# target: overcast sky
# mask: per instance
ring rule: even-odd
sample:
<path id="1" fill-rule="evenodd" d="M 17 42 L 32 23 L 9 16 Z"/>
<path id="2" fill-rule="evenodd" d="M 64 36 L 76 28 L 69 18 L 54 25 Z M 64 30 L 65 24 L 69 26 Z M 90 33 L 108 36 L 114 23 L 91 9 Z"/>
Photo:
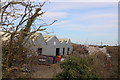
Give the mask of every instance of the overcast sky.
<path id="1" fill-rule="evenodd" d="M 106 2 L 104 2 L 101 0 L 101 2 L 95 1 L 97 0 L 92 0 L 88 2 L 88 0 L 84 0 L 84 3 L 83 0 L 69 0 L 69 3 L 68 0 L 48 0 L 48 1 L 43 8 L 43 11 L 47 12 L 43 15 L 44 22 L 45 21 L 47 22 L 45 23 L 50 23 L 55 20 L 57 19 L 58 21 L 51 26 L 47 27 L 47 31 L 50 32 L 55 32 L 50 34 L 51 35 L 55 35 L 60 38 L 69 38 L 73 41 L 71 42 L 82 44 L 99 44 L 102 42 L 104 43 L 102 44 L 115 45 L 116 45 L 118 40 L 118 0 L 109 0 L 109 3 L 108 0 L 103 0 Z M 36 22 L 39 24 L 40 24 L 40 22 Z M 39 2 L 42 0 L 38 0 Z M 32 0 L 35 1 L 37 0 Z"/>
<path id="2" fill-rule="evenodd" d="M 120 0 L 47 0 L 46 1 L 55 2 L 118 2 Z M 45 1 L 45 0 L 30 0 L 33 1 Z"/>
<path id="3" fill-rule="evenodd" d="M 49 23 L 56 19 L 58 20 L 56 23 L 49 27 L 48 27 L 47 31 L 52 32 L 54 31 L 55 32 L 50 34 L 53 35 L 53 34 L 61 38 L 69 38 L 73 41 L 72 42 L 84 44 L 100 44 L 102 41 L 104 45 L 105 44 L 113 45 L 117 44 L 118 38 L 118 23 L 117 25 L 118 17 L 118 7 L 117 3 L 111 2 L 91 2 L 49 2 L 44 6 L 43 11 L 47 11 L 46 12 L 43 16 L 45 21 L 48 23 Z"/>

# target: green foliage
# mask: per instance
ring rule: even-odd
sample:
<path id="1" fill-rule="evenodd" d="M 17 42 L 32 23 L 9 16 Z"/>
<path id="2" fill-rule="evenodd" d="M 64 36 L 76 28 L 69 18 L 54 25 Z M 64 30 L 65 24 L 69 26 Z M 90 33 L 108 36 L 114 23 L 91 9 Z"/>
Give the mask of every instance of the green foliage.
<path id="1" fill-rule="evenodd" d="M 90 66 L 92 65 L 93 59 L 89 57 L 85 58 L 82 58 L 74 56 L 75 57 L 70 57 L 70 58 L 65 60 L 64 62 L 60 64 L 60 67 L 64 70 L 62 72 L 57 74 L 54 79 L 57 80 L 64 80 L 62 79 L 66 80 L 67 79 L 68 80 L 69 78 L 69 80 L 73 79 L 71 80 L 76 79 L 98 79 L 96 75 L 93 73 L 92 74 L 92 70 Z"/>

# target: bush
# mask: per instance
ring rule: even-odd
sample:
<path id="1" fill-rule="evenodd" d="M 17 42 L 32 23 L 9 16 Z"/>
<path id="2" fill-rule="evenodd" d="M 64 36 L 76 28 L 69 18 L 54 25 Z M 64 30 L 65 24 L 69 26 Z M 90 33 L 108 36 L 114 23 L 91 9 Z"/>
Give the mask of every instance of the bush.
<path id="1" fill-rule="evenodd" d="M 94 79 L 92 78 L 97 79 L 98 79 L 97 76 L 97 74 L 96 76 L 93 72 L 92 74 L 92 68 L 91 70 L 90 65 L 92 65 L 92 63 L 93 59 L 89 57 L 87 58 L 82 58 L 74 56 L 75 57 L 70 57 L 70 58 L 65 60 L 65 62 L 61 63 L 60 66 L 63 70 L 62 72 L 57 74 L 54 79 L 57 80 L 61 80 L 66 79 L 64 80 L 68 79 L 70 80 L 73 79 L 71 80 L 76 79 Z"/>

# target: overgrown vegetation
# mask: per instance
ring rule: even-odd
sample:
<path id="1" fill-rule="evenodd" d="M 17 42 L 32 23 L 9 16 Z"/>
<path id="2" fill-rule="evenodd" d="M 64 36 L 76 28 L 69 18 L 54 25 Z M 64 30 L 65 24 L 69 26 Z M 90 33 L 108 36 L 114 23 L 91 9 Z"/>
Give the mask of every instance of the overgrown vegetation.
<path id="1" fill-rule="evenodd" d="M 105 54 L 101 52 L 97 52 L 96 54 L 84 56 L 85 57 L 80 57 L 81 53 L 80 55 L 79 50 L 83 51 L 79 48 L 78 50 L 76 46 L 75 49 L 76 47 L 74 54 L 69 58 L 64 61 L 66 62 L 61 63 L 60 66 L 62 68 L 62 72 L 57 74 L 54 78 L 56 80 L 64 80 L 68 79 L 66 80 L 73 79 L 71 80 L 76 79 L 93 79 L 108 78 L 116 78 L 116 80 L 119 76 L 119 74 L 118 69 L 119 71 L 118 57 L 119 53 L 117 45 L 116 47 L 112 46 L 108 46 L 106 47 L 107 49 L 107 53 L 109 53 L 111 57 L 110 58 L 110 62 L 107 62 L 105 59 L 106 54 L 105 56 Z"/>
<path id="2" fill-rule="evenodd" d="M 2 77 L 5 78 L 30 78 L 32 70 L 29 66 L 32 64 L 30 64 L 31 62 L 31 58 L 33 57 L 27 58 L 27 50 L 29 49 L 23 48 L 25 47 L 19 48 L 19 45 L 15 44 L 13 46 L 13 50 L 11 50 L 15 53 L 10 56 L 9 54 L 9 50 L 7 46 L 8 43 L 3 43 L 2 46 L 3 44 L 2 49 L 2 55 L 3 53 L 2 58 L 2 63 L 3 61 L 2 66 L 2 75 L 3 73 Z M 9 61 L 7 61 L 8 55 L 10 57 L 9 60 Z M 21 48 L 23 52 L 20 51 Z M 9 67 L 6 66 L 7 64 L 8 66 Z M 7 63 L 9 62 L 9 64 Z"/>
<path id="3" fill-rule="evenodd" d="M 78 44 L 72 43 L 73 49 L 73 53 L 77 53 L 78 55 L 78 52 L 80 56 L 80 54 L 84 55 L 88 55 L 88 50 L 87 52 L 86 46 Z"/>
<path id="4" fill-rule="evenodd" d="M 62 79 L 66 80 L 81 79 L 98 79 L 98 76 L 92 72 L 92 70 L 91 66 L 93 63 L 93 59 L 90 57 L 82 58 L 75 56 L 71 56 L 71 57 L 65 60 L 65 62 L 61 63 L 60 66 L 63 70 L 62 72 L 57 74 L 53 79 L 58 80 L 62 80 Z"/>
<path id="5" fill-rule="evenodd" d="M 47 29 L 46 26 L 49 26 L 53 24 L 56 20 L 55 19 L 52 23 L 48 23 L 48 24 L 42 19 L 42 15 L 46 12 L 42 11 L 42 8 L 46 2 L 37 3 L 33 2 L 29 1 L 31 0 L 25 1 L 26 0 L 21 1 L 12 0 L 8 1 L 4 1 L 0 3 L 1 7 L 1 11 L 0 16 L 1 14 L 0 23 L 0 32 L 3 32 L 2 37 L 7 39 L 8 40 L 4 40 L 2 46 L 3 55 L 2 59 L 3 65 L 3 78 L 9 78 L 24 77 L 18 74 L 19 72 L 20 74 L 22 68 L 26 68 L 25 67 L 24 65 L 29 66 L 30 64 L 29 65 L 30 60 L 27 57 L 27 53 L 29 49 L 24 48 L 24 46 L 27 41 L 33 34 L 38 32 L 39 31 L 45 31 Z M 20 76 L 15 76 L 16 73 L 13 72 L 18 72 L 17 74 Z M 38 25 L 37 21 L 38 22 L 39 20 L 40 24 Z M 28 72 L 30 72 L 26 69 L 23 69 Z M 36 24 L 37 22 L 37 26 Z"/>
<path id="6" fill-rule="evenodd" d="M 119 46 L 107 46 L 106 49 L 107 47 L 107 51 L 112 57 L 111 58 L 111 62 L 112 66 L 111 73 L 110 77 L 113 78 L 119 78 L 120 74 L 119 76 L 119 60 L 120 62 L 119 58 L 119 54 L 120 50 L 119 52 L 120 48 Z"/>

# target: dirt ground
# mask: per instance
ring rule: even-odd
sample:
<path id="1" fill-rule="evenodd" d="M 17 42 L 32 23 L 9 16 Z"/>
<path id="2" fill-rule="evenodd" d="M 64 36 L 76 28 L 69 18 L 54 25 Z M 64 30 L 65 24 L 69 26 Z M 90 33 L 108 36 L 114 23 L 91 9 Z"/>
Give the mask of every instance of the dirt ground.
<path id="1" fill-rule="evenodd" d="M 33 66 L 34 72 L 32 74 L 32 78 L 51 78 L 56 74 L 61 72 L 63 70 L 59 67 L 59 63 L 51 65 L 50 66 L 46 65 L 35 65 Z"/>

